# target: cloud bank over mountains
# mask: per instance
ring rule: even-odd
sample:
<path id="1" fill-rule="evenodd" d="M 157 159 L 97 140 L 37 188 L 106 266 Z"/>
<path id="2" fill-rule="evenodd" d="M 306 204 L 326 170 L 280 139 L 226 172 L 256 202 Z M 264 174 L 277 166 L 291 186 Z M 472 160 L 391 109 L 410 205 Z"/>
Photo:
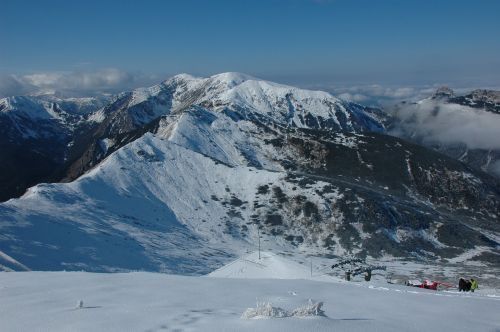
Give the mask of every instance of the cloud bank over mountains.
<path id="1" fill-rule="evenodd" d="M 368 85 L 359 85 L 340 87 L 334 86 L 314 87 L 325 90 L 342 99 L 362 104 L 384 107 L 390 107 L 402 101 L 413 101 L 415 102 L 427 98 L 433 94 L 439 87 L 443 86 L 443 84 L 438 84 L 419 86 L 385 86 L 378 84 L 372 84 Z M 478 88 L 476 87 L 454 87 L 454 91 L 458 94 L 466 93 Z M 498 89 L 493 87 L 493 90 Z"/>
<path id="2" fill-rule="evenodd" d="M 426 143 L 459 144 L 465 144 L 470 149 L 500 150 L 500 115 L 479 109 L 472 108 L 462 105 L 445 103 L 433 100 L 424 100 L 415 104 L 406 104 L 396 108 L 392 113 L 400 122 L 392 133 L 399 137 L 404 131 L 412 136 L 421 137 Z"/>
<path id="3" fill-rule="evenodd" d="M 345 88 L 338 88 L 333 90 L 333 93 L 337 95 L 339 98 L 359 103 L 368 102 L 379 104 L 385 101 L 412 99 L 417 98 L 429 92 L 429 88 L 421 89 L 413 87 L 386 87 L 376 84 L 373 85 L 356 86 Z"/>
<path id="4" fill-rule="evenodd" d="M 21 75 L 0 75 L 0 97 L 4 97 L 17 95 L 38 94 L 57 93 L 66 96 L 89 96 L 102 93 L 115 93 L 132 89 L 145 85 L 149 85 L 160 79 L 159 78 L 138 73 L 133 73 L 113 68 L 108 68 L 94 71 L 49 72 L 43 72 Z"/>

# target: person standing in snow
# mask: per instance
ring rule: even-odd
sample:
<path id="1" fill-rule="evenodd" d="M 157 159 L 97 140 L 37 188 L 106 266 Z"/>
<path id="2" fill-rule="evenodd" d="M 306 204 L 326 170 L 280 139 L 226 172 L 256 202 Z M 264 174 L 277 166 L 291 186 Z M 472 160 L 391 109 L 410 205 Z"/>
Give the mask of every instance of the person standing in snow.
<path id="1" fill-rule="evenodd" d="M 466 280 L 466 282 L 465 291 L 469 292 L 471 289 L 471 282 L 470 280 Z"/>
<path id="2" fill-rule="evenodd" d="M 463 291 L 465 287 L 465 280 L 462 278 L 459 279 L 458 288 L 459 292 Z"/>
<path id="3" fill-rule="evenodd" d="M 466 292 L 469 292 L 471 289 L 471 282 L 470 280 L 461 278 L 459 282 L 459 290 Z"/>
<path id="4" fill-rule="evenodd" d="M 476 280 L 472 278 L 471 279 L 471 286 L 470 288 L 471 292 L 475 292 L 473 291 L 478 288 L 478 284 L 477 280 Z"/>
<path id="5" fill-rule="evenodd" d="M 365 276 L 364 277 L 365 281 L 370 281 L 371 279 L 372 271 L 371 269 L 367 269 L 365 272 Z"/>

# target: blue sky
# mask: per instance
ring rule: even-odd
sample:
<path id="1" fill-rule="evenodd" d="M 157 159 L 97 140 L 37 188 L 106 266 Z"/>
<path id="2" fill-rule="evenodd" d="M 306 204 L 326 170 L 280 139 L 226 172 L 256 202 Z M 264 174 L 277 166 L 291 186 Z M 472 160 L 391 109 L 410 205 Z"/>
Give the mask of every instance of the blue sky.
<path id="1" fill-rule="evenodd" d="M 227 71 L 238 71 L 285 83 L 314 86 L 370 84 L 397 85 L 447 84 L 459 86 L 500 86 L 500 0 L 444 0 L 440 1 L 414 0 L 254 0 L 110 1 L 25 1 L 3 0 L 0 27 L 0 73 L 20 75 L 57 72 L 89 72 L 112 68 L 134 76 L 162 78 L 181 72 L 204 75 Z"/>

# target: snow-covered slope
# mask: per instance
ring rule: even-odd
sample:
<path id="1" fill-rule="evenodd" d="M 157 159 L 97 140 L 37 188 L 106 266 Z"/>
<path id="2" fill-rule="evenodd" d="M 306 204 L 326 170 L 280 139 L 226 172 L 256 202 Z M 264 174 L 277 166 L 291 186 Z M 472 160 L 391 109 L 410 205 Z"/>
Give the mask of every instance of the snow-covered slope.
<path id="1" fill-rule="evenodd" d="M 291 127 L 339 130 L 358 132 L 367 131 L 383 131 L 383 125 L 373 112 L 373 110 L 340 100 L 326 92 L 305 90 L 262 80 L 257 80 L 247 76 L 236 73 L 225 73 L 210 77 L 205 84 L 217 87 L 213 89 L 208 89 L 209 93 L 200 98 L 200 103 L 205 106 L 212 105 L 216 109 L 229 108 L 233 110 L 243 110 L 243 117 L 249 113 L 255 113 L 274 122 Z M 382 116 L 382 112 L 377 115 Z M 219 93 L 220 88 L 223 92 Z"/>
<path id="2" fill-rule="evenodd" d="M 335 282 L 340 282 L 340 279 L 324 275 L 317 275 L 315 271 L 313 272 L 312 266 L 306 266 L 283 256 L 267 251 L 261 252 L 255 251 L 237 259 L 214 271 L 208 274 L 209 277 L 224 278 L 259 279 L 304 279 L 319 280 Z"/>
<path id="3" fill-rule="evenodd" d="M 151 135 L 146 135 L 113 155 L 91 172 L 74 182 L 66 184 L 43 184 L 32 188 L 20 199 L 4 203 L 0 209 L 2 234 L 1 248 L 9 247 L 15 251 L 14 255 L 33 269 L 56 270 L 65 268 L 74 269 L 79 267 L 90 270 L 141 269 L 169 271 L 180 273 L 204 273 L 213 263 L 209 256 L 215 255 L 205 241 L 211 237 L 201 239 L 199 234 L 193 233 L 196 228 L 200 233 L 213 232 L 213 239 L 228 238 L 223 233 L 224 227 L 213 227 L 226 212 L 211 199 L 211 195 L 223 193 L 228 185 L 237 185 L 241 192 L 255 190 L 244 180 L 252 175 L 246 168 L 234 169 L 232 184 L 227 181 L 228 167 L 208 158 L 171 143 L 164 143 Z M 262 182 L 273 181 L 280 175 L 263 171 L 259 173 Z M 219 252 L 213 260 L 217 262 L 227 255 Z M 190 229 L 183 224 L 190 220 Z M 197 214 L 192 212 L 200 209 L 204 212 Z M 207 261 L 203 262 L 203 255 L 207 255 Z M 207 222 L 211 227 L 203 226 Z"/>
<path id="4" fill-rule="evenodd" d="M 5 331 L 222 331 L 388 331 L 443 331 L 486 332 L 495 331 L 500 325 L 500 295 L 482 290 L 472 294 L 461 294 L 454 292 L 439 292 L 393 285 L 370 283 L 357 284 L 341 283 L 325 283 L 306 280 L 283 280 L 231 279 L 171 276 L 151 273 L 97 274 L 77 272 L 28 272 L 24 273 L 0 273 L 0 330 Z M 324 316 L 293 318 L 243 319 L 242 315 L 248 308 L 256 306 L 256 302 L 267 303 L 285 310 L 292 310 L 308 303 L 309 299 L 323 303 Z"/>

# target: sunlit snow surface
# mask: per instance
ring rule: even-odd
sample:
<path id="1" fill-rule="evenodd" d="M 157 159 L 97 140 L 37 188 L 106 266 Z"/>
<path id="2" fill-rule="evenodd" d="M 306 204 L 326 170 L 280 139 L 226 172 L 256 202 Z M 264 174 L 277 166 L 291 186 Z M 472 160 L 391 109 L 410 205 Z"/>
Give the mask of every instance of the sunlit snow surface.
<path id="1" fill-rule="evenodd" d="M 289 332 L 300 331 L 497 331 L 500 326 L 500 296 L 483 289 L 476 293 L 440 292 L 374 282 L 354 282 L 350 283 L 332 280 L 325 282 L 303 279 L 285 279 L 285 277 L 296 278 L 294 274 L 307 271 L 283 258 L 274 259 L 267 256 L 262 263 L 267 268 L 261 276 L 252 266 L 256 263 L 247 261 L 252 256 L 238 260 L 213 274 L 220 275 L 235 268 L 248 268 L 237 278 L 172 276 L 163 274 L 139 272 L 135 273 L 101 274 L 78 272 L 22 272 L 0 273 L 0 330 L 5 331 L 285 331 Z M 242 314 L 259 303 L 265 303 L 288 312 L 312 302 L 323 302 L 324 316 L 292 317 L 257 319 L 242 319 Z M 281 279 L 265 279 L 275 268 Z"/>
<path id="2" fill-rule="evenodd" d="M 230 246 L 231 237 L 210 221 L 219 220 L 226 212 L 210 198 L 213 193 L 223 193 L 229 180 L 244 194 L 247 188 L 253 192 L 255 188 L 253 181 L 257 175 L 262 183 L 276 179 L 280 174 L 269 172 L 249 172 L 247 167 L 231 168 L 172 143 L 163 142 L 148 134 L 113 155 L 92 171 L 72 183 L 62 184 L 44 184 L 31 188 L 21 199 L 8 201 L 0 206 L 1 252 L 4 245 L 13 258 L 34 270 L 84 269 L 88 271 L 153 270 L 185 274 L 206 274 L 226 260 L 228 255 L 206 241 L 210 237 L 219 242 L 226 240 L 225 248 Z M 9 262 L 0 258 L 0 266 L 10 267 Z M 201 207 L 209 208 L 201 214 Z M 207 235 L 204 239 L 197 234 Z M 191 228 L 186 226 L 188 220 Z"/>

